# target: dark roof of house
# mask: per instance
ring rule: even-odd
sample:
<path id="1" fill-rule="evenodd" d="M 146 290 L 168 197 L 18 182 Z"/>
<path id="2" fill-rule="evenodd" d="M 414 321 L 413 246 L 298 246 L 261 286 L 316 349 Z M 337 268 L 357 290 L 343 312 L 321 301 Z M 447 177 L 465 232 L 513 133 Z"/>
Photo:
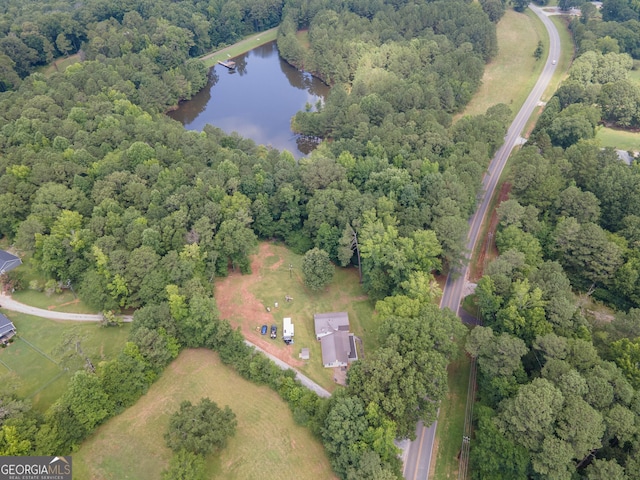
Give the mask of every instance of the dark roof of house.
<path id="1" fill-rule="evenodd" d="M 1 337 L 13 330 L 14 331 L 15 331 L 15 327 L 11 321 L 4 315 L 0 313 L 0 337 Z"/>
<path id="2" fill-rule="evenodd" d="M 20 258 L 7 252 L 3 250 L 0 250 L 0 274 L 8 272 L 19 266 L 23 262 L 21 262 Z"/>
<path id="3" fill-rule="evenodd" d="M 339 331 L 329 335 L 324 336 L 319 340 L 321 341 L 322 357 L 323 365 L 328 365 L 333 364 L 337 361 L 341 365 L 345 366 L 348 364 L 350 351 L 349 336 L 348 332 Z"/>
<path id="4" fill-rule="evenodd" d="M 316 337 L 318 338 L 339 331 L 349 332 L 349 320 L 347 312 L 330 312 L 328 313 L 314 314 L 314 321 Z"/>

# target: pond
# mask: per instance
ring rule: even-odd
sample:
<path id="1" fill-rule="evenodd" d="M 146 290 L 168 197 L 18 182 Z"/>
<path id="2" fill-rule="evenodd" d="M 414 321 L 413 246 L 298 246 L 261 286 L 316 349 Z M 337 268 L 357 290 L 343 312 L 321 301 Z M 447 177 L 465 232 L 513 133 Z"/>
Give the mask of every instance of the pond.
<path id="1" fill-rule="evenodd" d="M 250 138 L 258 144 L 270 145 L 279 150 L 288 149 L 297 159 L 307 154 L 316 146 L 315 140 L 296 135 L 291 131 L 290 122 L 295 113 L 324 100 L 330 88 L 318 79 L 293 67 L 280 58 L 275 41 L 261 46 L 233 59 L 237 65 L 234 71 L 218 64 L 210 70 L 208 84 L 190 100 L 181 103 L 177 110 L 167 113 L 170 117 L 181 122 L 188 129 L 201 131 L 207 123 L 217 127 L 228 133 L 236 132 L 245 137 Z"/>

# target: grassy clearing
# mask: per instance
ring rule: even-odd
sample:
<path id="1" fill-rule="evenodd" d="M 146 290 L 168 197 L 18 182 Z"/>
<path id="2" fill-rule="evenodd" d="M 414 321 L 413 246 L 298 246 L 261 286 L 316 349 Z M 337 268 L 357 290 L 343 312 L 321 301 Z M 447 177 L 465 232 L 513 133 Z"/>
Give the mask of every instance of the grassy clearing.
<path id="1" fill-rule="evenodd" d="M 70 313 L 99 313 L 95 310 L 90 308 L 74 295 L 73 291 L 65 290 L 60 294 L 54 293 L 48 296 L 46 293 L 26 288 L 11 295 L 15 300 L 34 307 L 51 310 Z M 27 257 L 22 259 L 23 263 L 20 270 L 24 278 L 25 287 L 29 286 L 30 282 L 37 281 L 42 287 L 46 280 L 37 270 L 32 264 L 31 259 Z"/>
<path id="2" fill-rule="evenodd" d="M 499 103 L 506 103 L 511 109 L 514 116 L 526 99 L 536 80 L 543 66 L 543 61 L 536 61 L 533 55 L 539 40 L 543 41 L 546 52 L 548 48 L 548 40 L 542 24 L 532 12 L 525 13 L 519 13 L 509 9 L 497 25 L 497 30 L 499 50 L 498 54 L 485 68 L 481 86 L 465 110 L 460 116 L 484 114 L 489 107 Z"/>
<path id="3" fill-rule="evenodd" d="M 464 353 L 463 341 L 459 341 L 460 354 L 458 359 L 450 364 L 448 368 L 448 385 L 449 391 L 446 399 L 441 403 L 436 434 L 437 455 L 435 465 L 434 480 L 456 479 L 458 475 L 458 455 L 460 451 L 464 429 L 465 409 L 466 405 L 470 366 L 470 360 Z"/>
<path id="4" fill-rule="evenodd" d="M 633 132 L 609 128 L 603 126 L 597 127 L 596 139 L 602 147 L 609 147 L 629 151 L 636 151 L 640 150 L 640 132 Z"/>
<path id="5" fill-rule="evenodd" d="M 203 397 L 209 397 L 220 406 L 229 405 L 236 415 L 238 422 L 237 432 L 223 451 L 207 458 L 207 479 L 275 480 L 308 478 L 327 479 L 335 478 L 321 444 L 305 428 L 295 424 L 288 406 L 269 387 L 259 387 L 241 378 L 231 368 L 224 366 L 215 352 L 199 349 L 185 351 L 165 370 L 162 376 L 136 404 L 101 427 L 74 455 L 74 478 L 80 479 L 109 480 L 114 479 L 157 480 L 168 463 L 171 453 L 162 439 L 167 427 L 169 415 L 177 410 L 183 400 L 198 401 Z"/>
<path id="6" fill-rule="evenodd" d="M 119 328 L 103 328 L 94 323 L 60 322 L 12 312 L 4 312 L 16 326 L 19 336 L 7 349 L 0 349 L 0 360 L 5 368 L 14 372 L 19 381 L 20 386 L 17 392 L 19 396 L 31 398 L 36 408 L 44 412 L 64 391 L 70 377 L 57 363 L 60 359 L 57 350 L 61 344 L 64 336 L 76 331 L 83 339 L 82 348 L 96 364 L 114 357 L 125 343 L 130 327 L 126 325 Z"/>
<path id="7" fill-rule="evenodd" d="M 301 45 L 305 50 L 309 50 L 310 48 L 309 34 L 308 30 L 300 30 L 296 32 L 296 36 Z"/>
<path id="8" fill-rule="evenodd" d="M 41 71 L 45 76 L 49 76 L 56 72 L 64 72 L 67 67 L 80 61 L 80 58 L 78 54 L 74 54 L 63 58 L 60 58 L 48 65 L 44 67 L 42 67 Z"/>
<path id="9" fill-rule="evenodd" d="M 236 57 L 271 41 L 276 40 L 277 36 L 278 26 L 269 30 L 252 35 L 232 45 L 200 57 L 200 58 L 207 67 L 211 67 L 217 64 L 217 62 L 227 60 Z"/>
<path id="10" fill-rule="evenodd" d="M 378 325 L 371 303 L 359 284 L 357 268 L 336 268 L 333 282 L 322 292 L 312 292 L 305 287 L 302 274 L 302 256 L 295 254 L 282 245 L 276 244 L 263 245 L 260 250 L 263 260 L 261 268 L 248 276 L 233 276 L 222 281 L 231 283 L 230 288 L 234 293 L 230 301 L 235 305 L 252 302 L 257 303 L 259 312 L 265 312 L 268 305 L 271 309 L 271 314 L 264 314 L 259 318 L 246 318 L 247 314 L 240 309 L 232 313 L 229 319 L 236 325 L 241 325 L 243 332 L 248 339 L 262 346 L 261 341 L 268 341 L 269 351 L 288 361 L 298 362 L 300 370 L 328 390 L 334 390 L 333 369 L 323 368 L 320 344 L 315 338 L 313 314 L 322 312 L 345 311 L 349 314 L 351 331 L 363 340 L 365 351 L 371 351 L 378 347 L 377 330 Z M 280 339 L 283 317 L 291 317 L 295 328 L 294 344 L 287 346 Z M 277 324 L 279 334 L 277 340 L 266 339 L 255 332 L 262 323 Z M 310 348 L 310 359 L 301 364 L 298 360 L 298 355 L 302 347 Z M 220 306 L 219 290 L 216 286 L 216 297 Z M 286 294 L 294 299 L 290 302 L 285 302 Z M 251 299 L 244 294 L 243 289 L 248 289 Z M 274 308 L 277 301 L 279 308 Z"/>
<path id="11" fill-rule="evenodd" d="M 46 293 L 33 290 L 23 290 L 12 294 L 12 298 L 20 302 L 34 307 L 68 313 L 78 313 L 89 314 L 97 312 L 86 305 L 70 291 L 64 291 L 59 294 L 46 295 Z"/>

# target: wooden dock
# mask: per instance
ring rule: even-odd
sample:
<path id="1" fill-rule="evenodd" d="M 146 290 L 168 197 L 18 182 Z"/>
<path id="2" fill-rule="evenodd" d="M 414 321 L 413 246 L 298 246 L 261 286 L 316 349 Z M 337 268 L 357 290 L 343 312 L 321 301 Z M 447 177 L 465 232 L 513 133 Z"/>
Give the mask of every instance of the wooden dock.
<path id="1" fill-rule="evenodd" d="M 236 66 L 235 62 L 231 60 L 227 60 L 229 61 L 218 61 L 217 63 L 229 69 L 230 70 L 234 70 Z"/>

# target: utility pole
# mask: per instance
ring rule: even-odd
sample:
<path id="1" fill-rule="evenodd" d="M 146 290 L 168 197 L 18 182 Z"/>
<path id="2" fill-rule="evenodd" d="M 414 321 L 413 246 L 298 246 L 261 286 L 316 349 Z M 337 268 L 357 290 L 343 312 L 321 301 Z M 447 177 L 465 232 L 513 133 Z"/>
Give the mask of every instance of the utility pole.
<path id="1" fill-rule="evenodd" d="M 357 232 L 352 228 L 354 227 L 350 227 L 352 231 L 353 238 L 352 239 L 351 245 L 351 249 L 356 251 L 358 260 L 359 276 L 359 282 L 362 283 L 362 278 L 361 261 L 359 247 L 357 237 Z"/>

